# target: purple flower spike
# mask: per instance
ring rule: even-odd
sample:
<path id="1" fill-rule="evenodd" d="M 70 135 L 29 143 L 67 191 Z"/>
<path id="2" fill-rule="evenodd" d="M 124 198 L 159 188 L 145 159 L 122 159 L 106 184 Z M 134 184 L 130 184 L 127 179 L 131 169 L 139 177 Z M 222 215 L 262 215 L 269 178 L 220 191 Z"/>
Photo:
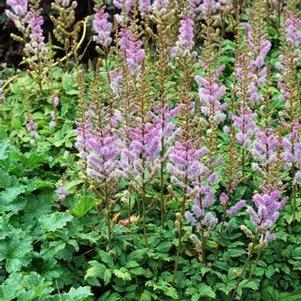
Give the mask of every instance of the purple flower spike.
<path id="1" fill-rule="evenodd" d="M 244 208 L 246 204 L 246 201 L 245 200 L 241 200 L 239 201 L 234 205 L 227 210 L 226 213 L 229 216 L 231 216 L 235 214 L 241 210 L 242 210 L 243 206 Z"/>
<path id="2" fill-rule="evenodd" d="M 146 14 L 144 13 L 149 13 L 151 10 L 151 0 L 139 0 L 138 3 L 138 8 L 141 13 Z"/>
<path id="3" fill-rule="evenodd" d="M 11 7 L 14 13 L 15 14 L 20 17 L 24 17 L 27 12 L 28 8 L 28 0 L 7 0 L 7 5 Z"/>
<path id="4" fill-rule="evenodd" d="M 278 219 L 281 210 L 287 202 L 287 197 L 278 202 L 280 195 L 280 191 L 273 191 L 262 195 L 257 194 L 253 196 L 253 201 L 257 210 L 257 213 L 252 207 L 248 207 L 247 212 L 249 213 L 251 221 L 254 225 L 259 231 L 264 232 L 272 227 Z"/>
<path id="5" fill-rule="evenodd" d="M 108 21 L 109 14 L 107 13 L 102 12 L 98 12 L 94 15 L 93 24 L 93 28 L 97 35 L 94 36 L 93 39 L 96 43 L 106 48 L 108 48 L 112 42 L 112 38 L 110 37 L 112 30 L 113 26 L 111 22 Z"/>
<path id="6" fill-rule="evenodd" d="M 191 55 L 191 52 L 193 48 L 194 44 L 194 39 L 193 28 L 194 24 L 192 19 L 188 17 L 184 18 L 186 19 L 181 20 L 180 24 L 179 35 L 178 41 L 176 42 L 176 46 L 171 49 L 171 54 L 173 57 L 178 55 L 181 56 Z"/>
<path id="7" fill-rule="evenodd" d="M 142 49 L 143 43 L 143 42 L 136 39 L 132 33 L 126 28 L 122 28 L 119 34 L 120 40 L 120 44 L 121 56 L 124 57 L 127 63 L 128 68 L 134 72 L 138 74 L 141 70 L 141 66 L 144 59 L 145 54 L 143 48 Z"/>
<path id="8" fill-rule="evenodd" d="M 226 92 L 226 87 L 223 85 L 218 83 L 217 80 L 218 77 L 221 73 L 224 67 L 225 66 L 221 66 L 216 69 L 210 79 L 204 78 L 200 76 L 196 76 L 195 79 L 200 86 L 199 91 L 199 97 L 201 105 L 201 110 L 204 115 L 209 117 L 210 115 L 213 119 L 213 120 L 217 125 L 223 122 L 226 118 L 225 110 L 227 109 L 228 105 L 220 102 L 220 101 L 224 96 Z"/>
<path id="9" fill-rule="evenodd" d="M 258 129 L 255 129 L 255 140 L 253 144 L 253 148 L 252 153 L 255 159 L 260 162 L 263 166 L 273 163 L 276 160 L 277 156 L 278 142 L 278 138 L 274 133 L 272 127 L 267 129 L 263 131 Z"/>
<path id="10" fill-rule="evenodd" d="M 44 20 L 43 20 L 42 16 L 34 14 L 32 15 L 31 15 L 29 20 L 30 36 L 30 42 L 25 45 L 25 47 L 30 53 L 35 54 L 40 56 L 44 55 L 46 50 L 44 41 L 45 39 L 43 35 L 42 25 L 44 24 Z"/>
<path id="11" fill-rule="evenodd" d="M 237 116 L 232 116 L 233 124 L 237 131 L 236 138 L 239 143 L 245 148 L 248 148 L 251 144 L 252 143 L 251 139 L 253 136 L 255 128 L 255 120 L 256 114 L 251 112 L 249 109 L 242 109 L 241 111 L 241 115 Z"/>
<path id="12" fill-rule="evenodd" d="M 129 13 L 131 10 L 134 4 L 134 1 L 132 0 L 125 0 L 125 8 L 127 13 Z M 123 9 L 123 0 L 113 0 L 113 3 L 115 7 L 119 9 Z"/>
<path id="13" fill-rule="evenodd" d="M 301 18 L 293 15 L 290 11 L 285 21 L 285 34 L 287 42 L 294 47 L 298 47 L 301 41 Z"/>
<path id="14" fill-rule="evenodd" d="M 222 193 L 220 197 L 220 202 L 222 205 L 226 205 L 228 203 L 229 197 L 226 193 Z"/>

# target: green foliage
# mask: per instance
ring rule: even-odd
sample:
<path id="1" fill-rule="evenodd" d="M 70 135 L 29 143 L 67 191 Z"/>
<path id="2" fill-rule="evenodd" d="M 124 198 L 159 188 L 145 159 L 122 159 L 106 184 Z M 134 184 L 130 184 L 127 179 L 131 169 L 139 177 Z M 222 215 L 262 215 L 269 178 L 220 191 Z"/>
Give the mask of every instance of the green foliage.
<path id="1" fill-rule="evenodd" d="M 173 301 L 201 301 L 212 300 L 231 301 L 231 293 L 236 289 L 237 297 L 245 301 L 277 300 L 296 301 L 301 300 L 300 280 L 301 276 L 301 197 L 296 198 L 297 211 L 294 219 L 290 206 L 286 206 L 275 230 L 279 239 L 269 244 L 255 263 L 258 249 L 252 255 L 250 266 L 244 271 L 244 265 L 247 259 L 249 239 L 239 229 L 242 224 L 253 228 L 245 213 L 238 214 L 223 225 L 219 224 L 207 242 L 207 263 L 202 263 L 201 252 L 189 238 L 193 231 L 192 227 L 185 224 L 181 242 L 176 224 L 176 215 L 180 210 L 179 200 L 181 196 L 179 189 L 167 187 L 164 191 L 167 200 L 166 207 L 168 212 L 166 225 L 159 224 L 160 212 L 156 206 L 160 196 L 158 183 L 151 183 L 146 199 L 155 206 L 147 208 L 146 231 L 147 240 L 141 234 L 141 220 L 131 223 L 127 220 L 139 204 L 139 194 L 129 186 L 127 179 L 121 179 L 119 189 L 111 215 L 113 233 L 112 242 L 108 243 L 109 232 L 103 211 L 107 210 L 103 204 L 102 191 L 95 193 L 95 188 L 84 176 L 82 162 L 78 162 L 78 154 L 74 147 L 76 108 L 80 107 L 79 100 L 80 92 L 79 69 L 76 65 L 67 70 L 54 65 L 49 70 L 52 81 L 42 83 L 43 93 L 38 93 L 35 80 L 25 72 L 18 73 L 19 77 L 8 85 L 10 93 L 0 108 L 0 301 L 9 301 L 95 301 Z M 217 63 L 225 65 L 224 81 L 229 88 L 233 83 L 232 73 L 237 44 L 231 40 L 225 40 L 218 45 L 222 53 Z M 252 192 L 259 187 L 258 178 L 251 182 L 252 169 L 246 166 L 246 181 L 237 185 L 231 200 L 250 199 Z M 176 92 L 180 71 L 173 66 L 173 70 L 166 94 L 178 103 Z M 29 112 L 37 123 L 40 136 L 34 142 L 28 134 L 25 126 Z M 57 109 L 55 126 L 50 128 L 53 95 L 60 95 L 60 105 Z M 274 101 L 274 110 L 279 110 L 283 105 L 275 88 L 270 87 L 269 93 Z M 67 191 L 67 198 L 61 201 L 55 190 L 61 183 Z M 86 70 L 86 90 L 91 89 L 94 73 Z M 218 136 L 227 146 L 229 138 L 218 128 Z M 182 247 L 178 262 L 178 270 L 174 269 L 178 245 Z M 278 44 L 278 34 L 273 27 L 270 34 Z M 222 219 L 221 204 L 216 204 L 214 208 Z M 270 58 L 273 67 L 276 63 L 277 50 Z M 155 82 L 151 95 L 157 93 L 159 83 Z M 224 170 L 218 168 L 219 177 L 223 180 Z M 221 190 L 226 186 L 222 183 L 216 189 Z M 99 67 L 102 75 L 104 67 Z M 205 70 L 197 70 L 198 75 Z M 228 92 L 226 99 L 232 97 Z M 243 271 L 245 277 L 239 278 Z"/>

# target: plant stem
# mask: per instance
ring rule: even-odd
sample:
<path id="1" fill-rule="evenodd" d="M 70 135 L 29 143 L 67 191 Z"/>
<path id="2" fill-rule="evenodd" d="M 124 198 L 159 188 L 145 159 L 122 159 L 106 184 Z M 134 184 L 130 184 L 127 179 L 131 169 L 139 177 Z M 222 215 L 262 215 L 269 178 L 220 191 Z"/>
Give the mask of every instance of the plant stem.
<path id="1" fill-rule="evenodd" d="M 105 199 L 106 213 L 106 217 L 108 233 L 108 248 L 109 250 L 111 246 L 112 236 L 112 228 L 110 216 L 110 209 L 109 198 L 107 186 L 105 188 Z"/>
<path id="2" fill-rule="evenodd" d="M 207 240 L 205 236 L 205 231 L 204 227 L 201 228 L 202 238 L 202 244 L 201 248 L 202 252 L 202 263 L 205 264 L 206 264 L 206 244 Z"/>
<path id="3" fill-rule="evenodd" d="M 293 219 L 293 224 L 295 223 L 296 219 L 297 204 L 296 203 L 296 185 L 293 184 L 292 191 L 292 203 Z"/>
<path id="4" fill-rule="evenodd" d="M 185 188 L 185 192 L 183 198 L 181 212 L 179 230 L 179 243 L 177 249 L 175 264 L 174 271 L 174 279 L 175 281 L 176 274 L 178 270 L 179 260 L 180 255 L 182 247 L 183 231 L 183 223 L 182 219 L 184 215 L 185 211 L 186 195 L 187 192 Z M 185 177 L 185 181 L 187 182 L 187 180 Z"/>
<path id="5" fill-rule="evenodd" d="M 256 269 L 259 259 L 261 255 L 262 249 L 259 249 L 258 253 L 256 257 L 255 263 L 253 269 L 251 269 L 250 274 L 248 279 L 250 280 L 254 273 Z"/>
<path id="6" fill-rule="evenodd" d="M 142 219 L 143 231 L 144 240 L 146 247 L 148 244 L 148 240 L 146 230 L 146 221 L 145 198 L 146 191 L 145 188 L 145 183 L 144 183 L 143 183 L 142 187 L 142 215 L 143 221 Z M 143 181 L 144 182 L 144 176 L 143 177 Z"/>
<path id="7" fill-rule="evenodd" d="M 161 153 L 162 151 L 161 157 L 160 176 L 160 201 L 161 219 L 161 224 L 163 228 L 165 224 L 166 215 L 165 210 L 165 206 L 164 187 L 164 164 L 163 160 L 164 146 L 164 139 L 162 136 L 161 141 L 162 148 Z"/>
<path id="8" fill-rule="evenodd" d="M 244 178 L 245 174 L 245 150 L 246 149 L 242 148 L 242 178 Z"/>
<path id="9" fill-rule="evenodd" d="M 239 277 L 235 288 L 230 298 L 230 301 L 233 301 L 235 297 L 236 293 L 237 290 L 240 283 L 247 268 L 249 264 L 251 257 L 253 253 L 253 252 L 250 251 L 243 267 L 243 269 Z"/>

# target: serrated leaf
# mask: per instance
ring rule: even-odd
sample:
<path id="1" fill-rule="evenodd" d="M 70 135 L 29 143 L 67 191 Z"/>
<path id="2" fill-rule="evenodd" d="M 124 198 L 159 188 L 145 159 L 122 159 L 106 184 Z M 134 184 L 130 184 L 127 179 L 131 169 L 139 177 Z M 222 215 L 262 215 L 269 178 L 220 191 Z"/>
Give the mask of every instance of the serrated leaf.
<path id="1" fill-rule="evenodd" d="M 132 268 L 140 266 L 138 265 L 140 264 L 135 261 L 127 261 L 125 267 L 128 268 Z"/>
<path id="2" fill-rule="evenodd" d="M 127 259 L 130 260 L 128 261 L 134 260 L 138 262 L 142 260 L 142 259 L 146 257 L 145 256 L 147 253 L 147 249 L 140 249 L 136 250 L 129 254 Z"/>
<path id="3" fill-rule="evenodd" d="M 121 279 L 125 281 L 130 281 L 132 278 L 129 272 L 126 268 L 123 267 L 119 269 L 114 269 L 113 271 L 114 275 Z"/>
<path id="4" fill-rule="evenodd" d="M 114 267 L 114 263 L 113 259 L 110 254 L 102 250 L 100 250 L 99 253 L 100 256 L 102 261 L 108 265 L 110 267 Z"/>
<path id="5" fill-rule="evenodd" d="M 88 278 L 97 278 L 103 275 L 106 269 L 106 267 L 102 264 L 95 260 L 89 262 L 90 266 L 86 272 L 84 279 L 86 280 Z"/>
<path id="6" fill-rule="evenodd" d="M 83 287 L 73 288 L 72 287 L 68 293 L 61 295 L 63 296 L 62 300 L 67 301 L 85 301 L 90 296 L 92 296 L 92 294 L 89 286 L 85 286 Z"/>
<path id="7" fill-rule="evenodd" d="M 111 271 L 108 269 L 106 269 L 104 273 L 103 278 L 105 285 L 106 285 L 110 282 L 112 275 Z"/>
<path id="8" fill-rule="evenodd" d="M 216 295 L 214 291 L 211 287 L 204 283 L 200 283 L 198 290 L 199 294 L 200 297 L 204 297 L 215 298 Z"/>
<path id="9" fill-rule="evenodd" d="M 39 222 L 43 230 L 47 232 L 51 232 L 64 228 L 68 222 L 69 222 L 73 219 L 72 215 L 66 212 L 56 212 L 41 217 L 39 220 Z"/>
<path id="10" fill-rule="evenodd" d="M 22 267 L 27 265 L 30 261 L 26 255 L 31 252 L 32 248 L 32 238 L 25 232 L 19 229 L 12 231 L 9 237 L 4 240 L 0 241 L 0 261 L 5 259 L 5 266 L 6 270 L 10 273 L 19 271 Z"/>

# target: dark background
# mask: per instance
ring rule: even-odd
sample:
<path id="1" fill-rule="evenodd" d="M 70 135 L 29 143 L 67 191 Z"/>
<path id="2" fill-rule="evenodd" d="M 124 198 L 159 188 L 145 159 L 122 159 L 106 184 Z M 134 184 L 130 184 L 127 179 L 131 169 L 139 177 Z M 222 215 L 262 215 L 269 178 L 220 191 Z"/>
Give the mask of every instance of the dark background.
<path id="1" fill-rule="evenodd" d="M 15 41 L 10 37 L 10 34 L 13 33 L 17 34 L 18 32 L 15 27 L 13 22 L 8 19 L 5 14 L 5 9 L 9 9 L 6 4 L 6 0 L 0 0 L 0 68 L 4 66 L 8 66 L 10 67 L 14 66 L 18 66 L 21 61 L 22 57 L 22 45 Z M 49 32 L 51 32 L 53 24 L 50 20 L 49 16 L 52 12 L 50 4 L 53 0 L 41 0 L 41 7 L 43 12 L 44 24 L 43 28 L 44 32 L 44 36 L 47 37 Z M 93 14 L 93 0 L 78 0 L 78 5 L 76 11 L 76 20 L 82 20 L 85 16 Z M 92 45 L 91 45 L 86 53 L 86 60 L 90 56 L 95 56 Z"/>

